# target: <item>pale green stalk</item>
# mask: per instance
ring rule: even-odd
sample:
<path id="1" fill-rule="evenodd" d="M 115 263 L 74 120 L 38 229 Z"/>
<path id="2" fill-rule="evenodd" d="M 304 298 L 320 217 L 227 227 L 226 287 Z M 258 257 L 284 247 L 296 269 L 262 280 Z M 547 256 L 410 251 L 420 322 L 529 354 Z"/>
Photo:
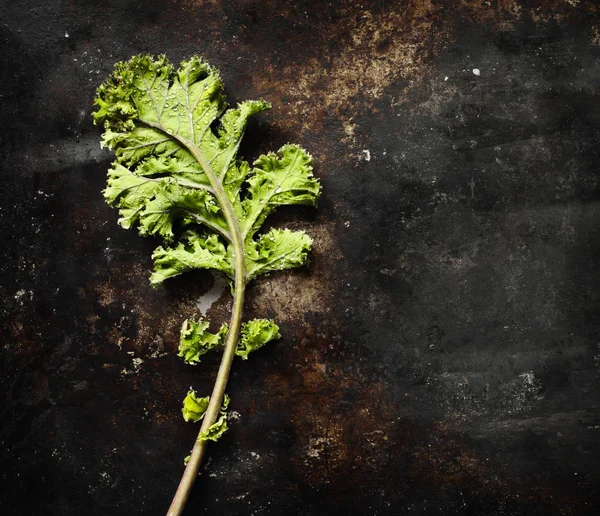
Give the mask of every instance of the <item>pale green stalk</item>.
<path id="1" fill-rule="evenodd" d="M 210 165 L 196 146 L 174 136 L 194 157 L 200 164 L 209 180 L 226 219 L 231 237 L 234 259 L 234 298 L 231 318 L 224 351 L 215 383 L 203 421 L 189 460 L 166 516 L 180 516 L 182 513 L 195 481 L 207 447 L 207 441 L 201 439 L 202 433 L 215 423 L 222 405 L 232 363 L 239 338 L 246 283 L 244 244 L 236 217 L 233 208 L 221 183 L 212 170 Z"/>

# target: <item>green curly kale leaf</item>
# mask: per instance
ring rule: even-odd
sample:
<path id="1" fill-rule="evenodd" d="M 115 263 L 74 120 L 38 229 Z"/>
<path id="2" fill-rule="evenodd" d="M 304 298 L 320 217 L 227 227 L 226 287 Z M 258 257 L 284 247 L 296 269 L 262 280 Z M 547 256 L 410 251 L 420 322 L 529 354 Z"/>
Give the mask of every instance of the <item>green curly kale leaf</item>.
<path id="1" fill-rule="evenodd" d="M 225 394 L 223 402 L 217 421 L 206 429 L 200 432 L 198 439 L 200 441 L 206 441 L 208 440 L 217 441 L 228 429 L 227 421 L 228 417 L 227 411 L 230 401 L 229 395 Z"/>
<path id="2" fill-rule="evenodd" d="M 208 332 L 209 322 L 202 319 L 196 321 L 192 320 L 184 320 L 181 330 L 178 356 L 182 357 L 187 364 L 194 365 L 200 362 L 200 357 L 212 349 L 223 348 L 225 337 L 228 331 L 228 325 L 224 322 L 217 334 Z M 279 328 L 273 321 L 265 319 L 254 319 L 241 325 L 240 338 L 235 353 L 243 359 L 247 360 L 249 353 L 262 347 L 269 342 L 280 338 Z"/>
<path id="3" fill-rule="evenodd" d="M 218 348 L 223 346 L 228 331 L 228 327 L 227 323 L 223 323 L 217 334 L 213 334 L 207 331 L 210 323 L 201 319 L 199 321 L 189 320 L 185 320 L 182 326 L 180 334 L 180 343 L 178 356 L 182 357 L 187 364 L 195 364 L 200 361 L 200 357 L 212 349 Z"/>
<path id="4" fill-rule="evenodd" d="M 203 456 L 207 439 L 215 440 L 226 430 L 225 389 L 232 360 L 236 354 L 244 359 L 254 350 L 279 337 L 279 329 L 273 321 L 259 319 L 242 324 L 242 311 L 247 283 L 261 274 L 298 267 L 306 264 L 313 240 L 302 231 L 275 228 L 261 234 L 261 229 L 269 215 L 281 205 L 315 206 L 321 191 L 319 181 L 313 176 L 311 156 L 299 146 L 287 143 L 276 152 L 261 156 L 251 165 L 237 155 L 249 118 L 271 107 L 266 101 L 245 101 L 232 108 L 226 104 L 222 81 L 217 70 L 197 56 L 183 62 L 176 70 L 165 56 L 138 55 L 126 62 L 116 63 L 113 74 L 98 88 L 95 103 L 94 122 L 103 126 L 102 146 L 112 149 L 116 157 L 108 173 L 108 184 L 103 193 L 107 202 L 119 210 L 119 224 L 126 229 L 136 227 L 142 236 L 154 236 L 162 241 L 152 255 L 154 270 L 149 280 L 155 286 L 167 279 L 195 269 L 211 269 L 225 275 L 232 284 L 233 301 L 231 319 L 215 333 L 208 332 L 209 322 L 186 320 L 181 330 L 179 354 L 187 364 L 197 364 L 202 355 L 213 348 L 224 349 L 222 362 L 211 398 L 197 398 L 191 390 L 184 403 L 184 418 L 203 421 L 199 437 L 168 515 L 180 514 Z"/>
<path id="5" fill-rule="evenodd" d="M 314 206 L 320 193 L 320 184 L 313 176 L 310 155 L 297 145 L 285 145 L 278 152 L 259 157 L 252 168 L 236 155 L 249 117 L 271 107 L 264 101 L 244 101 L 235 108 L 227 108 L 218 71 L 197 57 L 183 62 L 176 72 L 166 58 L 142 55 L 116 65 L 114 73 L 98 90 L 94 120 L 105 127 L 102 144 L 115 152 L 117 158 L 109 173 L 108 187 L 103 191 L 107 202 L 119 209 L 121 226 L 127 229 L 137 224 L 140 234 L 160 236 L 168 246 L 158 248 L 153 255 L 155 271 L 151 278 L 154 284 L 193 269 L 203 268 L 216 269 L 234 278 L 232 235 L 216 191 L 220 189 L 233 211 L 243 241 L 248 280 L 266 272 L 296 267 L 305 263 L 312 240 L 302 231 L 274 230 L 258 239 L 254 238 L 269 214 L 278 206 L 300 204 Z"/>
<path id="6" fill-rule="evenodd" d="M 183 402 L 182 412 L 185 421 L 194 423 L 202 420 L 207 410 L 209 402 L 209 397 L 198 398 L 194 390 L 190 388 Z M 216 422 L 200 433 L 198 439 L 202 441 L 210 440 L 217 441 L 228 429 L 227 422 L 228 416 L 227 411 L 230 401 L 229 395 L 224 394 L 223 404 L 219 412 L 219 416 Z"/>
<path id="7" fill-rule="evenodd" d="M 243 324 L 241 330 L 241 338 L 236 350 L 236 354 L 242 358 L 247 361 L 249 353 L 262 347 L 270 341 L 280 338 L 279 327 L 273 321 L 265 319 L 255 319 Z"/>
<path id="8" fill-rule="evenodd" d="M 208 407 L 209 401 L 209 397 L 198 397 L 193 389 L 190 389 L 184 399 L 182 409 L 183 417 L 186 422 L 199 422 L 204 416 Z"/>

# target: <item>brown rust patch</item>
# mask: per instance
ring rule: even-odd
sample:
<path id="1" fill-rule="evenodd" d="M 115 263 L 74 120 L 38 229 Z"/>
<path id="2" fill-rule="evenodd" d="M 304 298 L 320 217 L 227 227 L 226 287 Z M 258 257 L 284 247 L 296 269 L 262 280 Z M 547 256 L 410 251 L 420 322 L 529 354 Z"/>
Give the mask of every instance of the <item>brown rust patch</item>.
<path id="1" fill-rule="evenodd" d="M 478 484 L 480 480 L 486 479 L 486 483 L 494 477 L 478 457 L 461 438 L 459 434 L 453 434 L 445 424 L 439 423 L 433 425 L 425 442 L 414 447 L 411 451 L 411 474 L 416 478 L 425 478 L 437 490 L 444 491 L 458 486 Z M 502 482 L 496 477 L 494 489 L 500 488 Z"/>
<path id="2" fill-rule="evenodd" d="M 87 321 L 94 332 L 98 331 L 98 319 L 106 318 L 106 309 L 113 319 L 118 318 L 116 325 L 106 329 L 106 340 L 135 352 L 136 356 L 150 356 L 160 354 L 164 348 L 172 352 L 176 351 L 179 328 L 186 316 L 197 315 L 194 292 L 183 292 L 178 299 L 165 301 L 165 291 L 151 289 L 148 278 L 149 272 L 141 264 L 123 263 L 119 267 L 112 267 L 109 279 L 92 283 L 87 290 L 92 293 L 89 301 L 96 301 L 104 310 L 102 315 L 97 314 L 97 308 L 91 305 L 88 309 L 93 312 L 87 315 Z"/>
<path id="3" fill-rule="evenodd" d="M 108 307 L 119 299 L 119 296 L 113 283 L 110 279 L 106 282 L 97 284 L 93 286 L 93 290 L 95 293 L 99 304 L 104 307 Z"/>
<path id="4" fill-rule="evenodd" d="M 293 426 L 297 443 L 291 461 L 297 474 L 307 479 L 310 484 L 317 485 L 325 481 L 336 482 L 351 477 L 356 479 L 384 463 L 403 445 L 405 435 L 397 428 L 398 410 L 386 393 L 386 386 L 380 381 L 374 381 L 356 369 L 351 371 L 343 370 L 341 366 L 320 362 L 317 352 L 314 361 L 306 360 L 305 349 L 297 347 L 291 352 L 290 363 L 297 363 L 296 374 L 270 373 L 265 381 L 268 394 L 266 410 L 276 412 L 290 411 L 290 421 Z"/>
<path id="5" fill-rule="evenodd" d="M 322 129 L 323 116 L 315 118 L 314 113 L 321 111 L 337 118 L 342 122 L 346 134 L 353 132 L 355 111 L 358 106 L 357 99 L 368 105 L 381 98 L 390 83 L 418 77 L 427 52 L 423 44 L 422 33 L 429 33 L 431 22 L 406 23 L 410 15 L 395 13 L 372 13 L 366 9 L 355 17 L 356 9 L 349 7 L 344 20 L 316 36 L 327 39 L 320 43 L 326 48 L 326 41 L 333 40 L 338 42 L 338 47 L 329 52 L 321 53 L 307 59 L 299 66 L 295 63 L 266 67 L 265 72 L 252 78 L 254 86 L 259 94 L 269 98 L 290 98 L 289 104 L 275 106 L 282 115 L 273 123 L 289 125 L 300 122 L 300 127 L 294 131 L 319 133 Z"/>
<path id="6" fill-rule="evenodd" d="M 600 26 L 598 25 L 594 25 L 591 27 L 590 34 L 590 42 L 591 44 L 596 46 L 600 46 Z"/>

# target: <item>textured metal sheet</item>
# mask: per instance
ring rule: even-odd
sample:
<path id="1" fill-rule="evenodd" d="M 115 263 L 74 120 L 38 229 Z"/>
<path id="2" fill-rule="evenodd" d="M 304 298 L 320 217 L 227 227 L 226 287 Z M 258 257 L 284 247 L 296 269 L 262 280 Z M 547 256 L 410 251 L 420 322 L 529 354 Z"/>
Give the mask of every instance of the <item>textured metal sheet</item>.
<path id="1" fill-rule="evenodd" d="M 274 106 L 253 122 L 242 151 L 249 159 L 292 140 L 312 152 L 325 190 L 319 210 L 291 210 L 279 215 L 275 222 L 305 229 L 316 239 L 310 270 L 274 275 L 249 288 L 247 315 L 275 317 L 285 338 L 247 363 L 236 363 L 228 390 L 237 415 L 227 435 L 209 450 L 210 461 L 197 482 L 186 514 L 477 514 L 486 515 L 597 514 L 599 492 L 600 294 L 600 210 L 597 205 L 600 144 L 600 18 L 596 2 L 584 1 L 240 2 L 147 1 L 23 2 L 0 6 L 2 147 L 0 305 L 2 311 L 0 512 L 4 515 L 164 514 L 197 429 L 183 423 L 178 407 L 189 385 L 208 393 L 219 361 L 214 356 L 192 369 L 175 358 L 178 327 L 213 286 L 211 274 L 188 275 L 153 291 L 147 281 L 153 242 L 116 227 L 116 214 L 100 198 L 111 155 L 99 149 L 99 130 L 90 123 L 94 90 L 116 61 L 140 52 L 167 53 L 174 63 L 197 52 L 221 69 L 230 101 L 263 97 Z M 208 313 L 215 322 L 227 317 L 229 298 L 225 291 Z"/>

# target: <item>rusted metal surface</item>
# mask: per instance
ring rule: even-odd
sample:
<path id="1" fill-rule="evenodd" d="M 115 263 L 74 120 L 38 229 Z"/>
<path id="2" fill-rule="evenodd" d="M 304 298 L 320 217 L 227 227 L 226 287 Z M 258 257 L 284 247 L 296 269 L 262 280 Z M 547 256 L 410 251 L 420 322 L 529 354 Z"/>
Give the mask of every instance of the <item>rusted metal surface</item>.
<path id="1" fill-rule="evenodd" d="M 230 101 L 265 97 L 274 107 L 252 124 L 242 152 L 249 159 L 289 141 L 301 143 L 314 155 L 325 193 L 318 212 L 297 209 L 280 214 L 274 222 L 308 230 L 316 241 L 310 270 L 274 275 L 250 287 L 246 315 L 275 317 L 285 339 L 235 368 L 228 389 L 236 416 L 227 435 L 212 448 L 186 514 L 543 514 L 597 514 L 599 496 L 600 303 L 598 178 L 600 159 L 600 15 L 594 1 L 233 2 L 133 1 L 15 2 L 1 7 L 2 235 L 1 486 L 1 515 L 164 514 L 197 429 L 182 422 L 179 405 L 189 385 L 208 394 L 219 361 L 215 355 L 193 369 L 175 358 L 178 327 L 213 286 L 211 274 L 188 275 L 153 291 L 147 282 L 154 243 L 116 227 L 116 214 L 100 198 L 111 155 L 99 149 L 99 130 L 90 123 L 94 90 L 116 61 L 140 52 L 165 53 L 175 62 L 197 52 L 221 69 Z M 208 311 L 215 323 L 227 318 L 230 297 L 224 292 Z"/>

